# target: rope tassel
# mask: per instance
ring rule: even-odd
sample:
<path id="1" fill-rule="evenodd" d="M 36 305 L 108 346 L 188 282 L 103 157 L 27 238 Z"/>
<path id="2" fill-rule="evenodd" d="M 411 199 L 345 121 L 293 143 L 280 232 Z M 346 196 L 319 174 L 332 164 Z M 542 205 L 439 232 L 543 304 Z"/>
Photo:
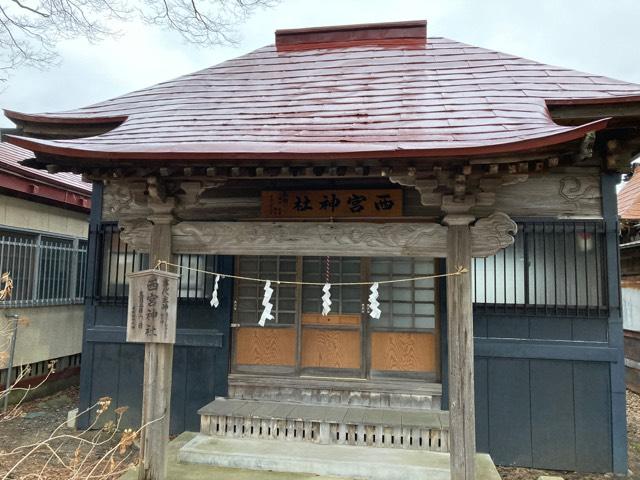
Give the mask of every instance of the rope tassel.
<path id="1" fill-rule="evenodd" d="M 331 292 L 330 294 L 331 284 L 329 283 L 325 283 L 322 290 L 325 293 L 322 297 L 322 316 L 326 316 L 330 313 L 332 301 L 331 300 Z"/>
<path id="2" fill-rule="evenodd" d="M 379 285 L 376 281 L 370 288 L 370 294 L 368 299 L 369 303 L 370 316 L 375 319 L 379 319 L 381 315 L 381 311 L 379 308 L 379 303 L 378 299 L 379 295 L 378 289 Z"/>
<path id="3" fill-rule="evenodd" d="M 264 288 L 264 295 L 262 303 L 264 307 L 262 314 L 258 323 L 261 327 L 265 327 L 266 320 L 272 320 L 275 318 L 271 313 L 273 306 L 271 302 L 271 298 L 273 293 L 273 288 L 271 288 L 271 281 L 266 281 Z"/>

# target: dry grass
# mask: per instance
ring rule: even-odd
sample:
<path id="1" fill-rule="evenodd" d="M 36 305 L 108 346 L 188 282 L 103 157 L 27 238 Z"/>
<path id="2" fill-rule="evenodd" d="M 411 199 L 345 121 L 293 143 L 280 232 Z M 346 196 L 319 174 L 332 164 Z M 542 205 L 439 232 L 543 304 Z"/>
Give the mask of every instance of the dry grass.
<path id="1" fill-rule="evenodd" d="M 31 418 L 29 414 L 44 408 L 55 396 L 24 404 L 21 415 L 4 420 L 0 437 L 2 448 L 0 452 L 0 480 L 25 479 L 78 480 L 82 479 L 115 480 L 129 469 L 134 467 L 137 458 L 135 444 L 139 436 L 140 430 L 120 429 L 120 423 L 127 408 L 119 408 L 112 412 L 115 420 L 104 422 L 104 417 L 110 409 L 111 401 L 108 397 L 103 397 L 94 405 L 77 416 L 91 415 L 95 418 L 88 428 L 80 432 L 72 431 L 67 428 L 65 412 L 76 404 L 76 400 L 70 405 L 47 412 L 39 412 L 50 417 L 39 423 L 40 417 Z M 30 419 L 36 422 L 29 427 Z M 103 428 L 97 429 L 99 424 L 104 424 Z M 19 435 L 11 435 L 12 430 Z M 22 436 L 20 430 L 26 430 Z"/>

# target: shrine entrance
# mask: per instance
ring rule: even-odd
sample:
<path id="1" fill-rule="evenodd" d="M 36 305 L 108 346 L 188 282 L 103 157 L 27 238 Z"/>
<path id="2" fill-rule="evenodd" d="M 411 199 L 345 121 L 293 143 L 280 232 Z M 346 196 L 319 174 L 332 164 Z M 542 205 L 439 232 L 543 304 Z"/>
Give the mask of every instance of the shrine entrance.
<path id="1" fill-rule="evenodd" d="M 438 294 L 435 279 L 428 279 L 379 285 L 380 318 L 372 318 L 368 307 L 369 287 L 371 283 L 437 274 L 437 260 L 426 257 L 383 257 L 367 258 L 355 257 L 237 256 L 236 261 L 236 275 L 254 278 L 272 278 L 281 281 L 331 283 L 369 283 L 369 285 L 333 285 L 331 289 L 331 313 L 322 316 L 322 287 L 318 285 L 295 285 L 273 282 L 273 319 L 263 327 L 256 325 L 262 311 L 262 286 L 251 281 L 235 280 L 231 372 L 238 374 L 254 374 L 284 376 L 337 377 L 356 379 L 414 379 L 431 382 L 440 382 Z"/>

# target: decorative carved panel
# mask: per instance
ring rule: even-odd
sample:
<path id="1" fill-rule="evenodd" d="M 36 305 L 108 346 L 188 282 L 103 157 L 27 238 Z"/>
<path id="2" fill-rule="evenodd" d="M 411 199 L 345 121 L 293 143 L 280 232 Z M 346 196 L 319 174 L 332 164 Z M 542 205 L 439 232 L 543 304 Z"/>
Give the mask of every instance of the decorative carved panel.
<path id="1" fill-rule="evenodd" d="M 498 209 L 512 216 L 580 217 L 596 217 L 602 215 L 600 178 L 598 174 L 573 173 L 569 172 L 562 174 L 530 175 L 526 182 L 503 185 L 495 191 L 495 203 L 490 209 Z M 479 215 L 488 210 L 483 208 L 479 205 L 471 211 Z"/>
<path id="2" fill-rule="evenodd" d="M 240 255 L 389 256 L 412 256 L 445 257 L 447 249 L 447 227 L 436 223 L 387 223 L 343 222 L 337 223 L 299 222 L 181 222 L 172 227 L 174 252 L 178 254 L 194 253 Z M 479 221 L 471 228 L 473 256 L 479 257 L 492 255 L 514 242 L 512 234 L 516 232 L 516 224 L 505 214 L 497 213 Z M 149 243 L 150 225 L 144 222 L 124 222 L 120 223 L 124 230 L 121 238 L 137 250 L 146 251 Z"/>

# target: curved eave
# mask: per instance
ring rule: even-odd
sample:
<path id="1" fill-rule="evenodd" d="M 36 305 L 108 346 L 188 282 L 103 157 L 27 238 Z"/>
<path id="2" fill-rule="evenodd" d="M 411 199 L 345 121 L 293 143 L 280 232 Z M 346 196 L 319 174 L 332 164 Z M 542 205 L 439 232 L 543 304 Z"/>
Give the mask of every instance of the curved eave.
<path id="1" fill-rule="evenodd" d="M 549 106 L 559 107 L 563 106 L 584 105 L 588 105 L 594 107 L 601 105 L 612 105 L 619 104 L 640 103 L 640 95 L 632 95 L 628 96 L 619 96 L 603 98 L 578 98 L 568 99 L 564 98 L 550 99 L 545 99 L 545 103 Z"/>
<path id="2" fill-rule="evenodd" d="M 57 125 L 61 124 L 68 125 L 91 125 L 114 124 L 120 124 L 127 120 L 127 115 L 93 117 L 63 116 L 40 114 L 30 114 L 4 109 L 3 111 L 5 116 L 16 123 L 22 122 L 44 124 Z"/>
<path id="3" fill-rule="evenodd" d="M 557 133 L 511 142 L 494 143 L 486 145 L 466 147 L 430 148 L 360 148 L 356 145 L 336 144 L 325 149 L 320 146 L 307 144 L 299 144 L 308 148 L 275 149 L 272 143 L 253 143 L 253 149 L 239 150 L 236 144 L 213 144 L 216 148 L 202 148 L 206 145 L 197 143 L 173 144 L 173 148 L 162 148 L 141 150 L 125 149 L 99 150 L 80 148 L 68 145 L 61 145 L 64 141 L 55 142 L 10 135 L 6 135 L 6 141 L 14 145 L 39 153 L 71 158 L 93 159 L 110 161 L 115 160 L 186 160 L 190 161 L 205 160 L 298 160 L 302 157 L 307 160 L 362 159 L 408 158 L 480 157 L 485 156 L 523 153 L 528 151 L 561 145 L 584 137 L 587 133 L 602 130 L 606 128 L 610 118 L 605 118 Z"/>

